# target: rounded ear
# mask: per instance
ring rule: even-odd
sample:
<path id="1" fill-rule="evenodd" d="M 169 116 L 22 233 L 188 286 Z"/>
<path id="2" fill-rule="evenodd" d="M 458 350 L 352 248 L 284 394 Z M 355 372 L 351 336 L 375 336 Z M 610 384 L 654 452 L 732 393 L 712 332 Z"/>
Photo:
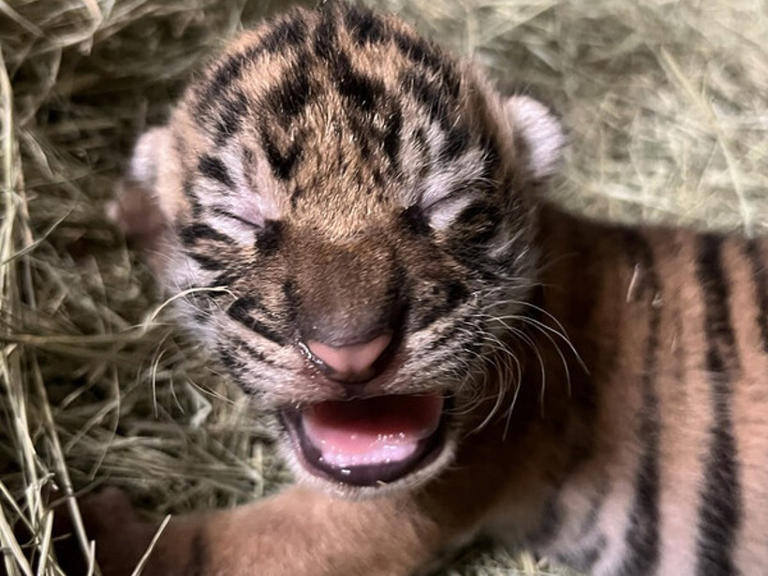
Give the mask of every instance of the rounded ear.
<path id="1" fill-rule="evenodd" d="M 161 155 L 160 151 L 166 148 L 169 144 L 169 130 L 165 127 L 157 127 L 149 130 L 141 135 L 134 147 L 127 176 L 137 184 L 151 190 L 155 188 L 158 175 L 158 162 Z"/>
<path id="2" fill-rule="evenodd" d="M 136 143 L 126 176 L 116 183 L 115 198 L 106 207 L 106 215 L 123 233 L 127 238 L 140 247 L 152 247 L 161 235 L 167 224 L 166 219 L 160 207 L 158 196 L 158 166 L 163 150 L 167 147 L 168 129 L 164 128 L 154 128 L 143 134 Z"/>
<path id="3" fill-rule="evenodd" d="M 503 105 L 512 127 L 514 137 L 516 142 L 522 141 L 525 156 L 529 165 L 529 173 L 534 180 L 542 180 L 552 175 L 556 170 L 565 142 L 565 136 L 560 122 L 547 106 L 532 98 L 518 95 L 509 97 Z"/>

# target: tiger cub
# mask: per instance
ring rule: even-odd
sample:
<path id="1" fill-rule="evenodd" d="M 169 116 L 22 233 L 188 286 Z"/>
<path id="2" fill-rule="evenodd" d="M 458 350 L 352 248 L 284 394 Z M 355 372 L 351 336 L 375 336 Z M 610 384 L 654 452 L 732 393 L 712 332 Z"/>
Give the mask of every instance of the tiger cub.
<path id="1" fill-rule="evenodd" d="M 145 236 L 157 275 L 171 293 L 187 292 L 178 302 L 178 314 L 261 408 L 274 411 L 281 449 L 300 485 L 246 507 L 173 519 L 150 554 L 143 575 L 405 575 L 432 570 L 446 552 L 484 533 L 596 575 L 719 575 L 768 573 L 768 244 L 668 228 L 623 228 L 569 216 L 537 197 L 558 161 L 564 135 L 548 108 L 525 96 L 502 97 L 477 69 L 448 55 L 393 17 L 330 1 L 315 11 L 295 10 L 242 35 L 191 85 L 167 124 L 142 136 L 136 148 L 129 185 L 114 211 L 126 232 Z M 86 504 L 87 519 L 105 575 L 129 575 L 157 527 L 135 516 L 124 496 L 108 491 Z"/>

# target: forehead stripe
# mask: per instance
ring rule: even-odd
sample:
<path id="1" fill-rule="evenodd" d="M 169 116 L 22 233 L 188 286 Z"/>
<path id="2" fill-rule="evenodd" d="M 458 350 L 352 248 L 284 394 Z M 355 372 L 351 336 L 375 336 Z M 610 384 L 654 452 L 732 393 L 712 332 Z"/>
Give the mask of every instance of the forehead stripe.
<path id="1" fill-rule="evenodd" d="M 371 111 L 379 100 L 384 94 L 384 84 L 379 80 L 368 77 L 354 70 L 346 54 L 339 51 L 330 63 L 338 86 L 339 93 L 353 102 L 363 111 Z"/>
<path id="2" fill-rule="evenodd" d="M 383 142 L 383 147 L 386 154 L 392 163 L 396 165 L 401 143 L 402 120 L 403 121 L 401 109 L 398 105 L 387 118 L 385 132 Z"/>
<path id="3" fill-rule="evenodd" d="M 222 146 L 232 136 L 238 132 L 241 126 L 243 116 L 247 114 L 249 105 L 247 98 L 243 92 L 239 90 L 232 97 L 226 99 L 222 107 L 222 111 L 219 118 L 216 128 L 216 142 L 217 146 Z"/>
<path id="4" fill-rule="evenodd" d="M 458 98 L 460 90 L 460 81 L 459 77 L 453 69 L 450 63 L 440 56 L 440 51 L 425 40 L 421 38 L 410 37 L 402 33 L 396 33 L 394 37 L 396 45 L 407 58 L 413 62 L 424 66 L 436 73 L 448 90 L 448 95 L 452 98 Z"/>
<path id="5" fill-rule="evenodd" d="M 369 9 L 362 7 L 349 6 L 345 18 L 346 25 L 355 39 L 356 45 L 361 45 L 369 43 L 377 44 L 389 39 L 390 36 L 383 21 L 378 17 Z"/>
<path id="6" fill-rule="evenodd" d="M 458 125 L 451 128 L 447 134 L 438 156 L 438 161 L 445 162 L 449 162 L 455 159 L 468 149 L 471 137 L 469 130 L 463 125 Z"/>
<path id="7" fill-rule="evenodd" d="M 409 71 L 401 75 L 401 86 L 407 93 L 412 95 L 418 103 L 422 105 L 427 111 L 432 122 L 438 121 L 443 130 L 448 131 L 451 127 L 451 123 L 448 117 L 448 110 L 447 106 L 449 101 L 444 94 L 441 94 L 441 87 L 423 76 L 413 71 Z"/>
<path id="8" fill-rule="evenodd" d="M 311 87 L 309 79 L 304 68 L 305 62 L 299 62 L 285 71 L 286 79 L 268 92 L 264 98 L 264 104 L 267 110 L 273 114 L 275 118 L 270 118 L 266 121 L 277 121 L 286 126 L 287 122 L 299 115 L 310 101 Z"/>
<path id="9" fill-rule="evenodd" d="M 206 177 L 219 182 L 228 188 L 234 188 L 234 183 L 224 163 L 218 158 L 205 154 L 200 157 L 198 168 L 201 174 Z"/>
<path id="10" fill-rule="evenodd" d="M 286 180 L 290 178 L 294 168 L 301 155 L 302 151 L 301 145 L 298 139 L 294 141 L 288 150 L 282 152 L 277 146 L 269 132 L 266 124 L 263 124 L 260 131 L 261 143 L 273 173 L 278 178 L 282 180 Z"/>
<path id="11" fill-rule="evenodd" d="M 327 3 L 321 11 L 321 20 L 315 30 L 313 43 L 315 52 L 318 57 L 328 60 L 333 58 L 336 47 L 336 30 L 334 8 L 333 4 Z"/>
<path id="12" fill-rule="evenodd" d="M 217 101 L 219 97 L 230 85 L 241 77 L 244 68 L 251 63 L 262 53 L 274 54 L 283 50 L 288 46 L 297 45 L 305 41 L 307 33 L 307 25 L 298 13 L 295 12 L 278 23 L 262 39 L 260 43 L 245 50 L 229 56 L 215 70 L 212 78 L 199 98 L 197 105 L 197 112 L 203 114 Z"/>

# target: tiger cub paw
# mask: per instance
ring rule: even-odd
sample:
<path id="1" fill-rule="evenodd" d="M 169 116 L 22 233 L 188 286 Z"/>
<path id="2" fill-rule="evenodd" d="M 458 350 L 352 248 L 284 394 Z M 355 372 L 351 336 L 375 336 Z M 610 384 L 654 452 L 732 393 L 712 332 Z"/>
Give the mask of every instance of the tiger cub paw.
<path id="1" fill-rule="evenodd" d="M 126 493 L 116 488 L 108 488 L 96 494 L 88 497 L 78 503 L 88 540 L 95 542 L 96 557 L 103 576 L 130 576 L 148 547 L 157 528 L 152 522 L 145 521 L 137 515 Z M 57 560 L 66 574 L 87 574 L 88 560 L 78 543 L 72 517 L 63 508 L 55 517 L 55 532 L 58 536 L 56 547 Z"/>

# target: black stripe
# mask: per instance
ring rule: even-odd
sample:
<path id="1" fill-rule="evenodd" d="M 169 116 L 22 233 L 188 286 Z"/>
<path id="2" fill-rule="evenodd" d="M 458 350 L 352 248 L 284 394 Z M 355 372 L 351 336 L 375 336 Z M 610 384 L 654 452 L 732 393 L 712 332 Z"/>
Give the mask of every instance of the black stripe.
<path id="1" fill-rule="evenodd" d="M 252 377 L 248 370 L 246 370 L 245 364 L 234 357 L 229 347 L 229 344 L 225 345 L 220 343 L 217 348 L 219 359 L 222 364 L 227 370 L 229 375 L 240 388 L 252 397 L 259 394 L 255 391 L 253 385 L 249 383 L 247 377 Z"/>
<path id="2" fill-rule="evenodd" d="M 230 372 L 234 372 L 243 367 L 243 363 L 237 359 L 236 359 L 229 346 L 224 346 L 222 343 L 218 348 L 219 357 L 221 362 Z"/>
<path id="3" fill-rule="evenodd" d="M 466 301 L 470 295 L 466 286 L 458 280 L 448 280 L 443 283 L 443 288 L 445 292 L 445 298 L 446 300 L 445 305 L 448 310 L 452 310 Z"/>
<path id="4" fill-rule="evenodd" d="M 253 309 L 259 307 L 256 298 L 246 296 L 239 298 L 232 303 L 227 310 L 227 314 L 233 319 L 252 331 L 281 346 L 285 344 L 285 338 L 279 333 L 251 315 Z"/>
<path id="5" fill-rule="evenodd" d="M 267 131 L 266 124 L 261 128 L 261 140 L 264 151 L 273 173 L 276 177 L 282 180 L 288 180 L 291 176 L 296 165 L 302 153 L 301 143 L 299 139 L 295 140 L 288 149 L 284 152 L 279 149 L 270 135 Z"/>
<path id="6" fill-rule="evenodd" d="M 437 47 L 421 37 L 411 36 L 401 33 L 396 33 L 394 37 L 396 45 L 407 58 L 417 64 L 425 66 L 437 75 L 441 82 L 445 86 L 448 96 L 454 99 L 458 98 L 460 90 L 460 77 L 456 72 L 452 63 Z"/>
<path id="7" fill-rule="evenodd" d="M 471 136 L 469 130 L 463 125 L 458 125 L 450 129 L 447 134 L 438 156 L 438 162 L 449 162 L 455 159 L 467 150 L 469 146 Z"/>
<path id="8" fill-rule="evenodd" d="M 431 232 L 428 220 L 420 205 L 413 205 L 400 212 L 399 219 L 406 231 L 418 236 L 429 236 Z"/>
<path id="9" fill-rule="evenodd" d="M 563 522 L 563 512 L 559 502 L 559 494 L 555 493 L 546 500 L 540 519 L 536 527 L 526 535 L 527 544 L 533 549 L 540 549 L 554 541 L 558 533 Z"/>
<path id="10" fill-rule="evenodd" d="M 298 57 L 297 64 L 285 73 L 286 79 L 271 89 L 264 97 L 264 105 L 274 117 L 274 121 L 280 122 L 282 126 L 287 126 L 289 122 L 301 113 L 310 101 L 311 91 L 311 84 L 305 68 L 306 62 Z"/>
<path id="11" fill-rule="evenodd" d="M 210 81 L 200 95 L 197 105 L 197 112 L 204 115 L 209 108 L 219 101 L 219 97 L 229 86 L 240 78 L 245 67 L 264 52 L 273 54 L 284 49 L 288 46 L 294 46 L 303 42 L 306 37 L 307 31 L 306 24 L 297 12 L 275 24 L 272 30 L 268 32 L 258 44 L 249 47 L 243 51 L 229 56 L 216 68 Z"/>
<path id="12" fill-rule="evenodd" d="M 261 41 L 261 45 L 265 51 L 271 54 L 279 53 L 284 51 L 288 48 L 297 46 L 301 44 L 305 41 L 307 33 L 307 27 L 299 12 L 294 12 L 275 25 L 273 29 L 265 35 Z"/>
<path id="13" fill-rule="evenodd" d="M 232 335 L 227 335 L 226 338 L 231 344 L 230 348 L 236 351 L 242 350 L 250 357 L 258 362 L 270 365 L 275 363 L 267 358 L 264 353 L 255 349 L 239 337 Z"/>
<path id="14" fill-rule="evenodd" d="M 415 71 L 408 71 L 401 75 L 400 82 L 401 86 L 406 93 L 411 94 L 420 105 L 426 109 L 431 122 L 437 121 L 443 130 L 448 131 L 452 125 L 449 115 L 448 104 L 450 100 L 442 91 L 442 87 L 422 74 Z"/>
<path id="15" fill-rule="evenodd" d="M 205 534 L 205 527 L 201 526 L 197 528 L 190 545 L 190 558 L 185 573 L 191 576 L 204 576 L 213 571 L 209 564 L 210 560 L 209 555 L 208 545 Z"/>
<path id="16" fill-rule="evenodd" d="M 295 210 L 299 200 L 304 194 L 304 189 L 296 185 L 290 195 L 290 202 L 291 208 Z"/>
<path id="17" fill-rule="evenodd" d="M 473 334 L 475 329 L 475 324 L 472 319 L 475 313 L 475 310 L 470 310 L 466 315 L 455 319 L 449 328 L 442 332 L 437 339 L 427 344 L 424 350 L 424 355 L 429 355 L 433 352 L 447 346 L 450 343 L 460 342 L 459 336 L 466 333 Z M 439 364 L 445 360 L 437 356 L 435 364 Z M 408 333 L 412 333 L 414 330 L 409 327 Z M 476 337 L 472 341 L 481 342 Z"/>
<path id="18" fill-rule="evenodd" d="M 243 116 L 248 112 L 248 99 L 242 91 L 237 91 L 234 97 L 226 99 L 223 104 L 216 128 L 216 146 L 222 146 L 231 137 L 239 131 L 242 124 Z"/>
<path id="19" fill-rule="evenodd" d="M 387 40 L 390 36 L 384 22 L 371 10 L 365 7 L 349 6 L 345 18 L 345 25 L 349 30 L 351 35 L 355 40 L 356 44 L 361 45 L 368 43 L 377 44 Z"/>
<path id="20" fill-rule="evenodd" d="M 704 329 L 707 339 L 706 369 L 710 376 L 711 393 L 713 406 L 713 424 L 710 430 L 711 442 L 703 479 L 704 484 L 699 515 L 696 574 L 700 576 L 732 575 L 737 573 L 733 558 L 733 550 L 741 518 L 741 489 L 738 477 L 737 449 L 733 435 L 730 412 L 731 384 L 731 372 L 738 361 L 734 335 L 730 320 L 729 309 L 730 290 L 722 267 L 722 239 L 713 235 L 705 235 L 700 239 L 696 264 L 698 279 L 702 287 L 705 305 Z"/>
<path id="21" fill-rule="evenodd" d="M 762 341 L 763 351 L 768 354 L 768 274 L 766 271 L 766 263 L 763 259 L 758 241 L 751 240 L 746 243 L 745 248 L 746 253 L 750 261 L 752 269 L 752 274 L 755 286 L 755 296 L 757 308 L 757 314 L 756 318 L 760 331 Z"/>
<path id="22" fill-rule="evenodd" d="M 415 318 L 414 322 L 416 331 L 420 331 L 425 329 L 438 320 L 443 318 L 452 312 L 469 298 L 469 292 L 466 286 L 457 280 L 447 280 L 433 286 L 433 292 L 429 297 L 424 299 L 426 305 L 432 304 L 430 307 L 424 310 L 413 311 Z"/>
<path id="23" fill-rule="evenodd" d="M 358 107 L 363 112 L 373 111 L 378 101 L 383 98 L 385 91 L 384 83 L 379 80 L 369 77 L 355 70 L 352 66 L 347 55 L 337 50 L 330 62 L 333 76 L 340 94 Z"/>
<path id="24" fill-rule="evenodd" d="M 251 46 L 243 52 L 237 53 L 227 58 L 216 69 L 211 80 L 207 85 L 200 95 L 196 105 L 196 110 L 199 115 L 206 115 L 211 106 L 218 102 L 221 95 L 229 85 L 238 80 L 242 73 L 243 67 L 248 63 L 253 61 L 262 51 L 261 46 Z"/>
<path id="25" fill-rule="evenodd" d="M 484 134 L 481 139 L 480 145 L 483 152 L 483 178 L 493 180 L 496 172 L 501 165 L 502 156 L 500 152 L 497 139 L 492 134 Z M 508 182 L 504 182 L 504 189 L 509 189 L 510 185 Z"/>
<path id="26" fill-rule="evenodd" d="M 229 286 L 240 278 L 245 273 L 241 270 L 226 270 L 219 275 L 206 287 L 213 288 L 225 286 Z M 226 292 L 211 292 L 206 294 L 211 298 L 218 298 L 229 294 Z"/>
<path id="27" fill-rule="evenodd" d="M 385 182 L 380 169 L 377 167 L 372 167 L 372 175 L 373 181 L 376 187 L 381 188 L 385 187 Z M 376 194 L 377 202 L 382 203 L 384 202 L 385 197 L 382 191 L 380 189 Z M 396 162 L 397 158 L 391 158 L 391 162 Z M 370 193 L 374 190 L 366 190 L 366 193 Z M 386 141 L 385 146 L 386 148 Z"/>
<path id="28" fill-rule="evenodd" d="M 263 256 L 272 256 L 279 250 L 282 243 L 282 236 L 283 226 L 281 221 L 273 220 L 266 220 L 262 229 L 257 233 L 255 246 Z"/>
<path id="29" fill-rule="evenodd" d="M 193 312 L 193 319 L 199 324 L 204 324 L 208 321 L 210 314 L 209 312 L 196 308 Z"/>
<path id="30" fill-rule="evenodd" d="M 477 358 L 483 347 L 483 343 L 476 338 L 468 337 L 464 340 L 455 337 L 450 340 L 450 346 L 445 343 L 440 346 L 430 346 L 430 353 L 426 353 L 419 356 L 417 360 L 422 361 L 424 357 L 435 358 L 423 368 L 423 373 L 430 375 L 430 378 L 434 378 L 436 374 L 447 373 L 454 373 L 458 364 L 463 371 L 466 367 L 466 360 L 478 362 Z M 464 324 L 458 330 L 466 330 L 468 327 Z M 459 357 L 464 361 L 459 364 L 455 362 Z"/>
<path id="31" fill-rule="evenodd" d="M 282 290 L 285 301 L 285 312 L 288 322 L 292 324 L 296 322 L 298 316 L 298 312 L 300 308 L 300 300 L 294 279 L 288 278 L 283 283 Z"/>
<path id="32" fill-rule="evenodd" d="M 224 217 L 241 223 L 249 228 L 253 229 L 254 231 L 259 229 L 260 225 L 256 222 L 242 217 L 227 210 L 219 206 L 212 206 L 208 208 L 216 215 Z"/>
<path id="33" fill-rule="evenodd" d="M 326 3 L 321 10 L 321 19 L 315 30 L 313 43 L 315 52 L 317 56 L 327 61 L 331 61 L 338 50 L 337 41 L 336 20 L 335 7 L 333 3 Z"/>
<path id="34" fill-rule="evenodd" d="M 395 35 L 395 43 L 404 55 L 411 61 L 425 66 L 434 71 L 440 71 L 442 64 L 442 60 L 438 51 L 425 40 L 419 37 L 407 35 L 398 31 Z"/>
<path id="35" fill-rule="evenodd" d="M 198 168 L 201 174 L 206 177 L 217 181 L 229 188 L 234 187 L 234 183 L 230 176 L 226 167 L 220 159 L 206 154 L 205 154 L 200 157 Z"/>
<path id="36" fill-rule="evenodd" d="M 383 140 L 383 148 L 385 153 L 393 165 L 397 165 L 401 142 L 402 114 L 400 107 L 398 105 L 386 119 Z"/>
<path id="37" fill-rule="evenodd" d="M 182 188 L 183 193 L 190 203 L 193 218 L 200 218 L 203 210 L 198 198 L 194 190 L 194 185 L 191 178 L 188 174 L 183 181 Z"/>
<path id="38" fill-rule="evenodd" d="M 731 322 L 729 310 L 730 289 L 722 267 L 722 238 L 711 234 L 701 236 L 697 261 L 697 275 L 703 289 L 706 307 L 705 318 L 705 330 L 709 347 L 719 354 L 723 352 L 735 352 L 735 338 Z"/>
<path id="39" fill-rule="evenodd" d="M 659 509 L 660 487 L 659 454 L 659 402 L 655 388 L 661 318 L 661 308 L 653 303 L 661 289 L 660 281 L 654 266 L 653 254 L 650 247 L 637 233 L 627 232 L 626 237 L 633 265 L 639 262 L 644 276 L 638 290 L 639 297 L 643 298 L 649 316 L 647 337 L 644 351 L 642 381 L 642 404 L 637 438 L 642 447 L 635 479 L 634 496 L 630 511 L 629 524 L 625 533 L 626 552 L 620 573 L 627 575 L 651 575 L 657 570 L 660 555 L 659 540 Z"/>
<path id="40" fill-rule="evenodd" d="M 189 251 L 184 251 L 187 255 L 198 263 L 203 270 L 214 271 L 218 271 L 225 268 L 225 264 L 213 257 L 208 255 Z"/>
<path id="41" fill-rule="evenodd" d="M 554 559 L 580 572 L 588 573 L 603 554 L 607 547 L 607 540 L 604 535 L 600 535 L 593 544 L 585 546 L 575 552 L 571 551 L 554 555 Z"/>
<path id="42" fill-rule="evenodd" d="M 475 250 L 478 246 L 487 244 L 496 234 L 502 218 L 498 207 L 486 200 L 479 200 L 471 203 L 457 216 L 453 225 L 454 229 L 463 233 L 457 234 L 458 248 L 471 251 L 474 257 Z"/>
<path id="43" fill-rule="evenodd" d="M 179 235 L 184 245 L 189 246 L 196 244 L 198 240 L 204 239 L 227 244 L 233 244 L 234 240 L 228 236 L 214 229 L 208 225 L 203 223 L 194 223 L 181 229 Z"/>

